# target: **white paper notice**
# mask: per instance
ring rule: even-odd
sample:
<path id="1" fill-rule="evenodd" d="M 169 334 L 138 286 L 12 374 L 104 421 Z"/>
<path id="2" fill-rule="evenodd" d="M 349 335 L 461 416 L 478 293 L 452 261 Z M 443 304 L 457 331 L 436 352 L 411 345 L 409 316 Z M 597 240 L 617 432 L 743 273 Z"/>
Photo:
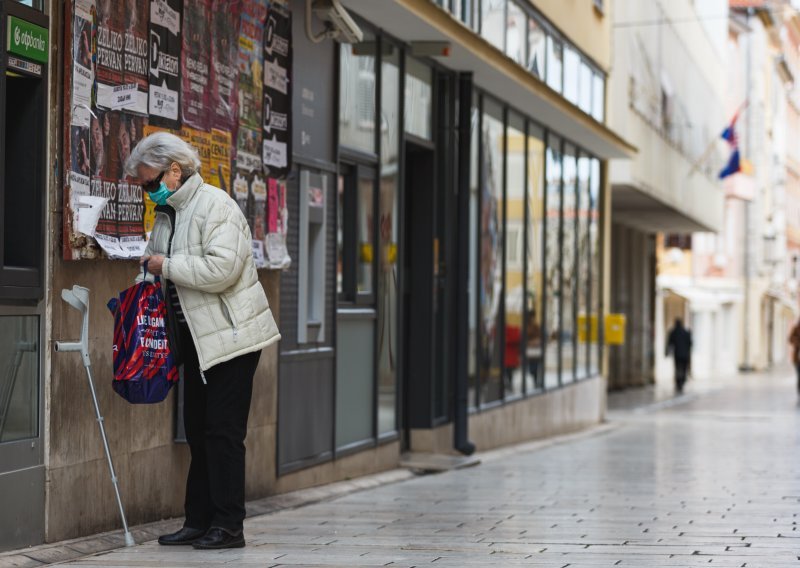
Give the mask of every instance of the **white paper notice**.
<path id="1" fill-rule="evenodd" d="M 178 120 L 178 92 L 169 89 L 164 81 L 162 86 L 150 83 L 149 90 L 150 95 L 149 100 L 149 111 L 151 115 L 173 120 Z"/>
<path id="2" fill-rule="evenodd" d="M 287 165 L 288 155 L 286 143 L 273 140 L 263 140 L 263 164 L 277 168 L 285 168 Z"/>
<path id="3" fill-rule="evenodd" d="M 139 91 L 137 84 L 132 84 L 115 86 L 111 86 L 97 83 L 97 106 L 105 109 L 116 110 L 124 109 L 133 112 L 144 114 L 148 114 L 148 93 Z"/>
<path id="4" fill-rule="evenodd" d="M 264 243 L 259 240 L 252 240 L 252 249 L 254 261 L 256 268 L 262 268 L 266 267 L 266 263 L 264 253 Z"/>
<path id="5" fill-rule="evenodd" d="M 287 269 L 291 264 L 291 259 L 288 254 L 284 237 L 279 233 L 268 233 L 266 241 L 266 250 L 269 263 L 269 267 L 277 269 Z"/>
<path id="6" fill-rule="evenodd" d="M 111 259 L 137 259 L 141 257 L 145 251 L 146 243 L 141 237 L 129 237 L 117 238 L 112 236 L 96 233 L 94 237 L 98 244 Z"/>
<path id="7" fill-rule="evenodd" d="M 81 233 L 93 237 L 95 236 L 95 230 L 101 214 L 109 199 L 103 197 L 86 195 L 79 195 L 75 197 L 76 230 Z"/>

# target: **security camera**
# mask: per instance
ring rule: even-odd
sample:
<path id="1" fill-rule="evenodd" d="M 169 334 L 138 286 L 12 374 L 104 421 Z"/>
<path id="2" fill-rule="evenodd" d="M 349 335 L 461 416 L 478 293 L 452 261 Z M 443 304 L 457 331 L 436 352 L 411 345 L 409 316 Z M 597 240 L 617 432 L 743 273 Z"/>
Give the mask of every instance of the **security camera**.
<path id="1" fill-rule="evenodd" d="M 325 22 L 329 31 L 326 35 L 344 43 L 357 43 L 362 41 L 363 37 L 363 33 L 355 22 L 338 0 L 314 0 L 313 5 L 313 12 L 320 19 Z"/>

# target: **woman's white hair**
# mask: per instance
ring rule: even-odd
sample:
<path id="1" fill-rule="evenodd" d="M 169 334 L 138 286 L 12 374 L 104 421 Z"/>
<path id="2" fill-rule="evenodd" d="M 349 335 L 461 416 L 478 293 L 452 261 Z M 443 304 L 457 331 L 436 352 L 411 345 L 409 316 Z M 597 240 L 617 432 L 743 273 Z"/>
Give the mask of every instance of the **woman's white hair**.
<path id="1" fill-rule="evenodd" d="M 134 177 L 138 176 L 138 166 L 143 165 L 162 171 L 167 170 L 173 162 L 179 164 L 184 178 L 188 177 L 199 171 L 201 163 L 197 150 L 180 138 L 172 134 L 164 132 L 158 132 L 145 137 L 137 144 L 124 164 L 125 173 Z"/>

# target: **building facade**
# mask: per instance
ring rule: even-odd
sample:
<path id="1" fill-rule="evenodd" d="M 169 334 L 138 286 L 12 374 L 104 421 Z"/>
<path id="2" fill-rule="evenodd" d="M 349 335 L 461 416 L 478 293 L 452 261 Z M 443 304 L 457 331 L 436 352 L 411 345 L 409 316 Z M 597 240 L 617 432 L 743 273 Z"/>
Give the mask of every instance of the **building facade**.
<path id="1" fill-rule="evenodd" d="M 607 178 L 608 159 L 630 157 L 636 150 L 607 125 L 607 75 L 612 63 L 609 2 L 500 0 L 342 0 L 364 35 L 356 44 L 321 38 L 324 27 L 304 1 L 292 0 L 279 6 L 291 20 L 291 165 L 285 175 L 285 244 L 291 266 L 259 272 L 284 338 L 265 352 L 258 367 L 248 434 L 247 498 L 257 498 L 397 467 L 404 452 L 464 453 L 575 430 L 601 421 L 605 406 L 603 317 L 608 301 L 610 206 Z M 51 344 L 78 334 L 77 314 L 58 299 L 60 290 L 78 284 L 91 288 L 91 357 L 129 523 L 181 515 L 188 449 L 182 441 L 180 391 L 161 405 L 130 407 L 110 390 L 112 319 L 102 311 L 107 298 L 130 285 L 137 263 L 109 259 L 70 226 L 78 177 L 57 166 L 76 156 L 74 113 L 75 77 L 68 74 L 81 39 L 75 15 L 98 4 L 78 0 L 41 6 L 51 38 L 50 61 L 65 62 L 42 74 L 51 110 L 37 129 L 49 144 L 41 172 L 41 262 L 40 288 L 33 302 L 5 298 L 1 314 L 13 318 L 27 378 L 12 390 L 9 419 L 17 430 L 27 417 L 37 429 L 0 437 L 0 493 L 25 492 L 27 505 L 0 511 L 0 547 L 6 548 L 79 536 L 117 527 L 117 510 L 79 358 L 51 353 Z M 33 443 L 37 453 L 31 466 L 13 460 Z M 138 136 L 139 123 L 125 111 L 116 120 Z M 130 22 L 148 15 L 144 2 L 127 16 Z M 7 197 L 5 215 L 18 215 L 18 203 Z M 108 135 L 102 119 L 91 136 Z M 239 142 L 237 160 L 249 150 Z M 219 164 L 210 168 L 224 179 Z"/>

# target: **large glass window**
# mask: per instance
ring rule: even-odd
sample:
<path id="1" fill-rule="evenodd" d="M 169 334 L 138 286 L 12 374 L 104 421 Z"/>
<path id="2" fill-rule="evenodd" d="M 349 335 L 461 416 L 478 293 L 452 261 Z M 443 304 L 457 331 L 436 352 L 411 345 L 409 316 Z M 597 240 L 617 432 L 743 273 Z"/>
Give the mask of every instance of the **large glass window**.
<path id="1" fill-rule="evenodd" d="M 580 75 L 580 56 L 577 51 L 567 45 L 564 49 L 564 78 L 563 93 L 565 98 L 576 106 L 578 103 L 579 79 Z"/>
<path id="2" fill-rule="evenodd" d="M 603 75 L 596 72 L 593 74 L 592 91 L 592 116 L 599 121 L 604 121 L 604 92 L 605 84 Z"/>
<path id="3" fill-rule="evenodd" d="M 590 317 L 592 321 L 593 332 L 590 341 L 591 347 L 589 361 L 589 368 L 592 375 L 599 373 L 602 347 L 600 340 L 601 323 L 600 304 L 600 295 L 602 291 L 601 282 L 601 259 L 600 212 L 599 208 L 601 183 L 600 172 L 600 161 L 593 158 L 591 162 L 590 181 L 590 226 L 589 233 L 590 237 L 591 263 L 590 267 L 591 275 Z"/>
<path id="4" fill-rule="evenodd" d="M 503 110 L 500 105 L 485 97 L 483 103 L 482 136 L 481 209 L 480 216 L 480 297 L 481 301 L 480 316 L 480 354 L 481 402 L 486 403 L 498 400 L 502 397 L 503 343 L 503 260 L 505 203 L 503 196 L 503 161 L 504 139 Z"/>
<path id="5" fill-rule="evenodd" d="M 432 100 L 432 72 L 431 68 L 416 60 L 410 58 L 406 59 L 406 69 L 405 126 L 406 132 L 427 140 L 431 140 Z"/>
<path id="6" fill-rule="evenodd" d="M 340 110 L 339 114 L 340 144 L 371 153 L 375 153 L 376 87 L 376 73 L 374 47 L 376 45 L 374 36 L 365 31 L 363 44 L 341 44 L 340 49 L 341 56 L 340 67 Z"/>
<path id="7" fill-rule="evenodd" d="M 576 152 L 573 146 L 565 144 L 563 159 L 562 232 L 562 310 L 560 335 L 561 345 L 561 370 L 562 384 L 573 381 L 575 376 L 575 335 L 577 275 L 576 266 L 576 197 L 577 163 Z"/>
<path id="8" fill-rule="evenodd" d="M 562 92 L 562 87 L 563 49 L 563 45 L 560 40 L 551 36 L 547 36 L 547 84 L 554 90 L 558 92 Z"/>
<path id="9" fill-rule="evenodd" d="M 480 35 L 499 50 L 504 51 L 504 34 L 506 27 L 505 13 L 506 5 L 506 0 L 481 0 L 481 24 Z"/>
<path id="10" fill-rule="evenodd" d="M 546 34 L 540 22 L 532 17 L 528 19 L 528 48 L 527 67 L 530 72 L 534 74 L 537 78 L 544 79 L 545 75 Z"/>
<path id="11" fill-rule="evenodd" d="M 0 378 L 0 442 L 7 442 L 37 437 L 39 428 L 39 316 L 0 316 L 0 359 L 3 363 Z"/>
<path id="12" fill-rule="evenodd" d="M 477 368 L 479 333 L 478 327 L 479 313 L 478 275 L 482 257 L 482 250 L 479 258 L 479 244 L 480 240 L 479 225 L 479 204 L 480 200 L 479 173 L 480 112 L 478 106 L 478 100 L 476 95 L 472 111 L 471 130 L 470 189 L 469 275 L 469 297 L 468 304 L 469 316 L 468 357 L 469 405 L 477 404 L 478 373 Z"/>
<path id="13" fill-rule="evenodd" d="M 581 61 L 580 66 L 579 94 L 578 99 L 578 105 L 581 110 L 588 114 L 592 114 L 593 78 L 592 71 L 586 61 Z"/>
<path id="14" fill-rule="evenodd" d="M 526 176 L 525 165 L 525 120 L 515 113 L 509 113 L 506 136 L 506 231 L 505 264 L 506 268 L 505 285 L 506 306 L 505 327 L 505 397 L 521 396 L 523 392 L 523 331 L 525 299 L 524 279 L 525 191 Z"/>
<path id="15" fill-rule="evenodd" d="M 526 270 L 525 297 L 525 359 L 526 363 L 525 376 L 527 394 L 541 389 L 543 384 L 543 360 L 541 319 L 543 302 L 543 267 L 544 191 L 544 134 L 539 128 L 529 124 L 527 143 L 527 164 L 526 173 L 527 177 Z"/>
<path id="16" fill-rule="evenodd" d="M 378 423 L 379 435 L 394 432 L 397 428 L 396 410 L 397 404 L 397 334 L 399 329 L 397 314 L 398 292 L 397 288 L 398 280 L 397 274 L 399 227 L 398 222 L 398 163 L 400 100 L 400 51 L 390 45 L 384 51 L 382 66 L 382 79 L 380 123 L 381 142 L 379 243 L 378 274 Z"/>
<path id="17" fill-rule="evenodd" d="M 546 239 L 546 277 L 545 281 L 546 309 L 544 332 L 543 336 L 545 343 L 545 385 L 548 389 L 558 386 L 560 382 L 559 375 L 560 357 L 559 344 L 561 323 L 561 182 L 562 163 L 560 146 L 561 142 L 557 137 L 549 136 L 546 156 L 546 221 L 545 225 Z"/>
<path id="18" fill-rule="evenodd" d="M 589 181 L 591 164 L 589 156 L 581 155 L 578 160 L 578 235 L 578 255 L 577 332 L 578 344 L 576 358 L 578 379 L 585 378 L 589 372 L 589 346 L 590 329 L 588 317 L 589 300 L 592 292 L 590 279 L 590 265 L 591 261 L 589 239 L 590 207 L 590 196 Z"/>
<path id="19" fill-rule="evenodd" d="M 343 164 L 340 168 L 340 173 L 337 186 L 337 289 L 341 302 L 356 302 L 371 301 L 374 294 L 374 209 L 375 173 L 373 168 Z"/>
<path id="20" fill-rule="evenodd" d="M 508 2 L 508 13 L 506 31 L 506 42 L 505 51 L 508 56 L 521 65 L 526 65 L 526 37 L 527 33 L 526 16 L 523 10 L 514 1 Z"/>

